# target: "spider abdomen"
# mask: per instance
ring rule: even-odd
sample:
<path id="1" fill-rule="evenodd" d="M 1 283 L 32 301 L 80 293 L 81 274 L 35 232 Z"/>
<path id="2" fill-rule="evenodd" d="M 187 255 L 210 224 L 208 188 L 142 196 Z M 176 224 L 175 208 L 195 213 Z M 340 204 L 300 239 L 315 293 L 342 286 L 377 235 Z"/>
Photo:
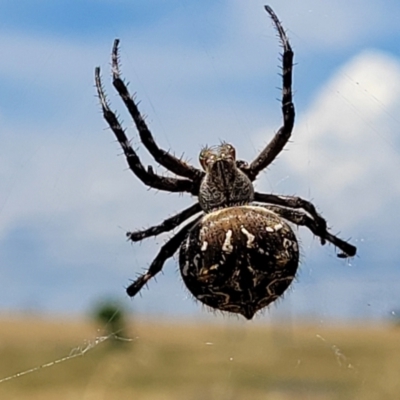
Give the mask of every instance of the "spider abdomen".
<path id="1" fill-rule="evenodd" d="M 282 295 L 294 279 L 299 261 L 299 253 L 297 239 L 289 225 L 274 213 L 260 206 L 249 205 L 225 208 L 206 214 L 198 224 L 193 227 L 184 240 L 180 250 L 179 264 L 183 280 L 190 291 L 198 300 L 211 307 L 224 311 L 242 314 L 248 319 L 252 318 L 257 311 L 265 307 Z"/>

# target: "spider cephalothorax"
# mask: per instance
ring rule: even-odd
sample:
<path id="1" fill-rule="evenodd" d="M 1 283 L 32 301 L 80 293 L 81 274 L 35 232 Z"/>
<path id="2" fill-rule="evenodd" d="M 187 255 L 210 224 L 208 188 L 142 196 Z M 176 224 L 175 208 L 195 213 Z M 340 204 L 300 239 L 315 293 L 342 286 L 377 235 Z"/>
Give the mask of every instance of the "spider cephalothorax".
<path id="1" fill-rule="evenodd" d="M 328 241 L 341 250 L 337 257 L 353 257 L 357 251 L 354 246 L 331 234 L 327 229 L 327 224 L 312 203 L 299 197 L 259 193 L 254 191 L 253 182 L 259 173 L 269 165 L 282 150 L 290 138 L 294 123 L 295 113 L 292 98 L 292 83 L 293 53 L 286 34 L 273 10 L 265 6 L 276 28 L 283 48 L 282 61 L 282 104 L 283 124 L 263 151 L 250 163 L 237 159 L 234 147 L 226 143 L 213 147 L 206 147 L 201 151 L 199 159 L 203 170 L 197 169 L 158 147 L 137 106 L 120 76 L 118 49 L 119 39 L 115 40 L 112 55 L 113 84 L 124 102 L 137 127 L 142 143 L 159 164 L 173 173 L 178 177 L 167 177 L 156 174 L 151 166 L 145 167 L 132 147 L 116 115 L 111 111 L 102 86 L 99 67 L 95 73 L 96 85 L 104 117 L 123 149 L 130 169 L 144 183 L 150 187 L 169 192 L 186 192 L 198 197 L 198 202 L 160 224 L 141 231 L 127 232 L 128 238 L 134 242 L 169 231 L 187 222 L 179 231 L 164 244 L 146 272 L 138 277 L 127 289 L 128 296 L 135 296 L 148 281 L 162 270 L 164 263 L 180 249 L 179 262 L 182 277 L 187 287 L 198 300 L 215 309 L 241 314 L 250 320 L 257 312 L 281 296 L 294 279 L 299 264 L 299 253 L 297 240 L 288 222 L 307 227 L 315 235 L 319 237 L 322 245 Z"/>
<path id="2" fill-rule="evenodd" d="M 205 175 L 201 182 L 198 196 L 200 205 L 206 213 L 219 208 L 236 206 L 250 203 L 254 197 L 254 192 L 252 183 L 248 176 L 237 167 L 234 146 L 224 143 L 219 146 L 209 147 L 202 150 L 199 157 L 200 163 L 205 171 Z"/>

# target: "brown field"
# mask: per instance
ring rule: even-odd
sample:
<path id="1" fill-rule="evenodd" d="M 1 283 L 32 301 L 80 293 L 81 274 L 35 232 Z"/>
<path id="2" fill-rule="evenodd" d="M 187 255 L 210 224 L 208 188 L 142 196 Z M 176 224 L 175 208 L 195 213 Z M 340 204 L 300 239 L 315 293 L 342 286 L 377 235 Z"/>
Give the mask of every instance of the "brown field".
<path id="1" fill-rule="evenodd" d="M 82 355 L 0 383 L 0 399 L 61 400 L 139 399 L 150 400 L 254 399 L 289 400 L 327 400 L 346 399 L 357 400 L 400 400 L 400 330 L 393 326 L 354 326 L 322 327 L 315 325 L 268 326 L 227 322 L 222 320 L 221 324 L 207 325 L 203 324 L 191 325 L 135 321 L 128 329 L 132 342 L 105 341 Z M 0 319 L 0 379 L 62 358 L 78 347 L 83 347 L 101 333 L 89 322 L 62 320 L 53 321 L 37 318 L 27 317 L 19 319 Z"/>

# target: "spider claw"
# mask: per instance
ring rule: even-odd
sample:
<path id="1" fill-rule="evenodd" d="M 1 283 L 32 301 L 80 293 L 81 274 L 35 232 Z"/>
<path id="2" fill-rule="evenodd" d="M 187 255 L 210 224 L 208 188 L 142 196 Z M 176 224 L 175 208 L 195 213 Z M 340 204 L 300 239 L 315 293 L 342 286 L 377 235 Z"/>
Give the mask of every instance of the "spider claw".
<path id="1" fill-rule="evenodd" d="M 112 72 L 113 78 L 114 80 L 119 79 L 120 74 L 119 65 L 119 56 L 118 52 L 119 48 L 119 40 L 118 38 L 114 40 L 114 42 L 112 52 Z"/>
<path id="2" fill-rule="evenodd" d="M 349 257 L 344 253 L 338 253 L 337 256 L 338 258 L 342 258 L 343 259 Z"/>
<path id="3" fill-rule="evenodd" d="M 130 285 L 126 289 L 128 296 L 133 297 L 138 293 L 139 293 L 142 288 L 146 285 L 151 276 L 149 273 L 144 273 L 146 274 L 141 275 Z"/>

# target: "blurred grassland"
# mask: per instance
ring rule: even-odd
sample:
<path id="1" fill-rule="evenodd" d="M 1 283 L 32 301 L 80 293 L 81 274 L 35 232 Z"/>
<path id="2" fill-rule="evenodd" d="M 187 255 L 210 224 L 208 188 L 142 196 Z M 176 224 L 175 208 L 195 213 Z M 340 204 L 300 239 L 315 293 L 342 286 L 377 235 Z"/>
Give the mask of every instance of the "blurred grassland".
<path id="1" fill-rule="evenodd" d="M 126 333 L 133 341 L 123 342 L 107 340 L 81 356 L 0 384 L 0 399 L 61 400 L 139 399 L 150 400 L 212 400 L 261 399 L 284 400 L 300 399 L 315 400 L 350 400 L 400 399 L 400 329 L 392 325 L 322 326 L 309 324 L 267 325 L 227 321 L 222 318 L 219 324 L 194 324 L 136 321 L 130 325 Z M 0 318 L 0 379 L 64 357 L 102 334 L 93 323 L 63 319 L 50 320 L 28 317 L 21 318 Z"/>

